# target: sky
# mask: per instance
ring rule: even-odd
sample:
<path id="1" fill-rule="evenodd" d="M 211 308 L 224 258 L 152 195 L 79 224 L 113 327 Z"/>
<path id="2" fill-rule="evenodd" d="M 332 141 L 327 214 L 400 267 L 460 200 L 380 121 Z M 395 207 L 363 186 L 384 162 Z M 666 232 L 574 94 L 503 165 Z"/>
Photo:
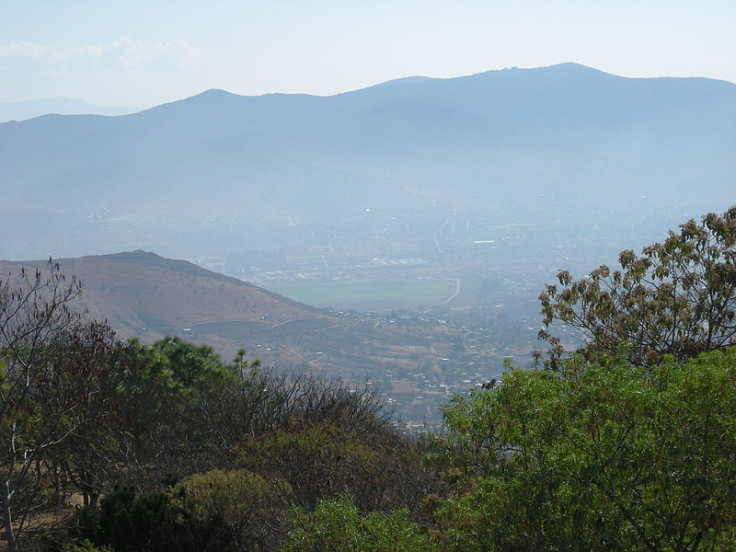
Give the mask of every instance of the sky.
<path id="1" fill-rule="evenodd" d="M 0 103 L 58 97 L 81 99 L 100 106 L 147 107 L 191 96 L 216 87 L 241 95 L 258 95 L 275 92 L 327 95 L 358 89 L 405 76 L 453 77 L 509 67 L 537 67 L 572 61 L 618 75 L 630 77 L 706 77 L 736 82 L 736 0 L 342 0 L 291 1 L 287 0 L 175 0 L 0 0 Z"/>

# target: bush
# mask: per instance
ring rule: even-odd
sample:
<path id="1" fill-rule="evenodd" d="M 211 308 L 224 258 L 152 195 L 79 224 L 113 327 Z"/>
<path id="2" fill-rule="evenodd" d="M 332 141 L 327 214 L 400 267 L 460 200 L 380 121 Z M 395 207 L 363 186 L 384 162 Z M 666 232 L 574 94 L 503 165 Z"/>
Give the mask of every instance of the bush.
<path id="1" fill-rule="evenodd" d="M 288 536 L 282 552 L 322 552 L 328 550 L 347 552 L 431 552 L 441 550 L 423 529 L 410 521 L 406 510 L 400 510 L 385 514 L 376 512 L 363 514 L 345 494 L 338 498 L 322 501 L 312 514 L 297 510 L 294 514 L 294 527 Z"/>
<path id="2" fill-rule="evenodd" d="M 190 521 L 198 526 L 209 528 L 210 542 L 206 545 L 212 550 L 216 540 L 222 550 L 274 549 L 280 537 L 285 531 L 287 512 L 282 498 L 275 493 L 273 487 L 262 476 L 243 470 L 232 471 L 215 470 L 187 477 L 173 488 L 174 502 Z M 277 487 L 285 493 L 289 493 L 288 483 L 283 482 Z"/>

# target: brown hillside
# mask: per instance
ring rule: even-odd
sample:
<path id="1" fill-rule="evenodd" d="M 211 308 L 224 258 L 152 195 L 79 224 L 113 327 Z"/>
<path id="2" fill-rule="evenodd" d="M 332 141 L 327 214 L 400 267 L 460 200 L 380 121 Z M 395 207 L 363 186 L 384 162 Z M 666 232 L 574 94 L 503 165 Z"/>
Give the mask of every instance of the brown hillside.
<path id="1" fill-rule="evenodd" d="M 82 283 L 83 292 L 79 305 L 94 317 L 107 319 L 122 338 L 138 337 L 147 342 L 169 335 L 205 337 L 210 333 L 204 330 L 208 325 L 246 324 L 260 332 L 286 323 L 311 321 L 321 325 L 335 323 L 334 315 L 294 302 L 242 281 L 206 270 L 186 261 L 170 260 L 149 252 L 136 252 L 58 260 L 63 272 L 77 277 Z M 0 273 L 14 272 L 18 266 L 41 267 L 44 261 L 0 262 Z M 229 346 L 228 340 L 215 339 L 213 343 L 222 353 L 233 354 L 238 348 Z"/>
<path id="2" fill-rule="evenodd" d="M 58 260 L 62 271 L 81 280 L 83 289 L 80 305 L 96 318 L 108 320 L 122 338 L 137 337 L 148 344 L 166 335 L 179 336 L 193 342 L 211 345 L 228 361 L 241 348 L 247 349 L 249 358 L 258 358 L 269 364 L 305 366 L 353 379 L 379 376 L 385 372 L 409 370 L 421 365 L 440 363 L 449 350 L 450 329 L 445 327 L 410 325 L 382 322 L 368 317 L 343 315 L 303 305 L 242 281 L 206 270 L 188 262 L 163 258 L 153 253 L 136 252 Z M 0 274 L 16 273 L 20 266 L 37 267 L 45 265 L 43 261 L 16 262 L 0 261 Z"/>

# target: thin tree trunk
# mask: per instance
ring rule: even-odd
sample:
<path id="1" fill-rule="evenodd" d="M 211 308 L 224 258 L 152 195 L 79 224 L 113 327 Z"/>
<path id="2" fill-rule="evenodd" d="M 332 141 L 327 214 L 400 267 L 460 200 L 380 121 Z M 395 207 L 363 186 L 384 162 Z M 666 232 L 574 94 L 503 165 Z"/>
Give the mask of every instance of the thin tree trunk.
<path id="1" fill-rule="evenodd" d="M 5 537 L 8 543 L 8 552 L 17 552 L 17 547 L 16 536 L 13 529 L 13 525 L 10 502 L 10 491 L 8 483 L 3 477 L 0 481 L 0 499 L 2 503 L 2 508 L 5 526 Z"/>

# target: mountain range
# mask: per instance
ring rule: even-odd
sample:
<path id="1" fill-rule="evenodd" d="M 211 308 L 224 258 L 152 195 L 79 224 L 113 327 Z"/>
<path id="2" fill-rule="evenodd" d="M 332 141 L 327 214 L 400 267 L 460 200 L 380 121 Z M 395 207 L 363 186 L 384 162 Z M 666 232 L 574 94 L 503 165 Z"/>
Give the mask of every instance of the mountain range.
<path id="1" fill-rule="evenodd" d="M 274 94 L 248 98 L 213 89 L 194 97 L 124 116 L 54 115 L 0 124 L 0 228 L 4 234 L 0 258 L 82 255 L 143 248 L 185 259 L 236 250 L 290 246 L 295 253 L 343 246 L 364 252 L 383 235 L 385 252 L 396 242 L 418 250 L 430 245 L 447 213 L 457 218 L 455 238 L 467 241 L 486 237 L 502 224 L 534 224 L 542 237 L 555 228 L 588 235 L 591 225 L 598 225 L 602 242 L 608 232 L 647 233 L 654 219 L 659 234 L 669 221 L 727 207 L 732 200 L 736 163 L 736 84 L 697 78 L 628 79 L 571 63 L 536 69 L 509 69 L 450 79 L 408 78 L 330 97 Z M 381 223 L 367 222 L 365 213 L 382 214 Z"/>
<path id="2" fill-rule="evenodd" d="M 140 108 L 117 106 L 98 106 L 82 100 L 70 98 L 56 97 L 31 100 L 8 102 L 0 102 L 0 122 L 17 121 L 25 120 L 49 114 L 78 115 L 92 114 L 108 116 L 117 116 L 141 111 Z"/>

